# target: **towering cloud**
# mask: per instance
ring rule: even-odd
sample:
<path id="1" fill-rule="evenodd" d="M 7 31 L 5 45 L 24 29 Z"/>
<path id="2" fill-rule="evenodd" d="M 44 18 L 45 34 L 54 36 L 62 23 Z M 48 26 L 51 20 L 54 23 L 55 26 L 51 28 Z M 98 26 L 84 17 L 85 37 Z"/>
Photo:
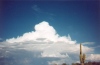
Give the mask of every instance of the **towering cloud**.
<path id="1" fill-rule="evenodd" d="M 23 50 L 24 50 L 24 54 L 26 52 L 30 53 L 25 56 L 27 60 L 28 56 L 27 55 L 31 54 L 32 58 L 39 59 L 39 57 L 41 61 L 41 58 L 48 58 L 48 60 L 44 61 L 50 64 L 51 63 L 54 61 L 56 62 L 57 59 L 57 63 L 59 60 L 59 62 L 63 60 L 64 61 L 69 60 L 68 62 L 70 61 L 71 62 L 79 60 L 78 58 L 79 56 L 78 57 L 79 53 L 79 45 L 76 41 L 72 41 L 70 35 L 66 36 L 60 36 L 52 26 L 50 26 L 48 22 L 44 21 L 40 23 L 35 25 L 35 31 L 28 32 L 23 34 L 22 36 L 18 36 L 17 38 L 12 38 L 5 40 L 7 41 L 1 42 L 0 49 L 3 52 L 0 52 L 0 53 L 4 53 L 0 55 L 2 56 L 0 57 L 5 57 L 7 56 L 8 58 L 11 54 L 12 56 L 16 55 L 14 52 L 18 52 L 19 54 L 16 54 L 18 55 L 24 56 L 23 55 L 23 53 L 20 53 Z M 91 48 L 86 46 L 83 46 L 84 49 L 83 52 L 88 54 L 89 53 L 93 52 L 94 49 Z M 55 61 L 54 59 L 50 60 L 49 59 L 51 58 L 55 58 Z M 30 62 L 24 59 L 26 61 L 29 63 L 30 63 Z M 4 56 L 5 54 L 6 56 Z"/>

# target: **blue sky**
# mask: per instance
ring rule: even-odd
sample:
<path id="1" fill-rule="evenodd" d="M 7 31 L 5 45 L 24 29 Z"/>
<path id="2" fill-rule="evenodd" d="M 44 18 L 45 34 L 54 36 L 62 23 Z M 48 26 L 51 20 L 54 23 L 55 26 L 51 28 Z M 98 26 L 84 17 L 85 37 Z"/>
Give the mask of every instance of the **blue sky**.
<path id="1" fill-rule="evenodd" d="M 22 36 L 24 33 L 36 30 L 34 28 L 35 25 L 41 23 L 43 21 L 47 21 L 56 31 L 60 36 L 68 36 L 68 33 L 71 36 L 72 40 L 76 40 L 77 42 L 78 43 L 91 42 L 95 43 L 92 45 L 88 45 L 86 46 L 95 47 L 95 49 L 94 53 L 100 54 L 100 51 L 97 49 L 100 49 L 100 16 L 100 8 L 99 1 L 1 1 L 0 10 L 1 8 L 0 17 L 0 37 L 2 40 L 0 41 L 5 41 L 6 39 L 15 38 L 18 36 Z"/>
<path id="2" fill-rule="evenodd" d="M 65 35 L 70 34 L 75 41 L 75 39 L 78 40 L 79 42 L 90 41 L 99 42 L 99 10 L 99 3 L 95 1 L 73 1 L 75 2 L 69 1 L 54 1 L 46 2 L 44 1 L 40 2 L 36 1 L 29 2 L 31 1 L 25 2 L 27 1 L 16 1 L 14 2 L 8 1 L 2 3 L 2 18 L 4 19 L 1 19 L 2 28 L 1 31 L 2 31 L 1 38 L 7 39 L 8 38 L 15 37 L 19 35 L 21 35 L 25 32 L 33 30 L 33 26 L 38 23 L 42 21 L 48 21 L 57 31 L 60 35 Z M 35 11 L 34 8 L 35 8 L 34 6 L 39 9 L 39 11 Z M 14 32 L 15 30 L 17 32 Z M 14 33 L 12 34 L 13 31 Z"/>

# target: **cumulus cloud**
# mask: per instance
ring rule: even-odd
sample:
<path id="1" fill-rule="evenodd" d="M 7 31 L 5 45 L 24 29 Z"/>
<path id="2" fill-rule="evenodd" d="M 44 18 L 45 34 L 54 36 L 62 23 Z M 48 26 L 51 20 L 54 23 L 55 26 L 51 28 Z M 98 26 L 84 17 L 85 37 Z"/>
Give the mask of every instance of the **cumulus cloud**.
<path id="1" fill-rule="evenodd" d="M 35 25 L 35 31 L 27 32 L 22 35 L 23 36 L 19 36 L 16 38 L 12 38 L 8 39 L 5 41 L 1 42 L 0 48 L 1 52 L 0 53 L 3 52 L 5 54 L 11 55 L 7 53 L 12 53 L 13 56 L 15 54 L 12 52 L 17 51 L 18 51 L 22 52 L 23 50 L 28 52 L 33 55 L 32 56 L 34 59 L 34 57 L 37 58 L 35 57 L 42 58 L 59 58 L 58 62 L 59 60 L 60 62 L 63 58 L 64 60 L 66 59 L 71 61 L 75 60 L 75 59 L 72 58 L 76 58 L 76 60 L 77 61 L 80 59 L 77 59 L 76 56 L 79 57 L 78 54 L 79 56 L 79 44 L 75 41 L 72 40 L 70 36 L 71 35 L 65 36 L 60 36 L 53 27 L 54 26 L 50 26 L 48 22 L 44 21 L 40 23 Z M 90 53 L 92 53 L 94 49 L 91 48 L 86 46 L 82 46 L 83 48 L 83 52 L 87 54 Z M 26 60 L 28 59 L 24 59 L 26 63 L 27 61 L 27 63 L 30 62 Z M 52 61 L 48 61 L 49 64 L 53 62 L 54 60 Z M 21 55 L 24 53 L 21 53 L 17 55 Z M 2 53 L 1 56 L 4 56 Z"/>
<path id="2" fill-rule="evenodd" d="M 100 54 L 90 54 L 87 58 L 87 60 L 92 61 L 100 61 Z"/>
<path id="3" fill-rule="evenodd" d="M 76 44 L 76 41 L 72 41 L 70 36 L 69 34 L 67 38 L 67 36 L 62 36 L 58 35 L 55 29 L 51 26 L 50 26 L 48 22 L 42 21 L 44 22 L 38 23 L 40 24 L 35 25 L 35 31 L 24 33 L 23 36 L 20 36 L 16 38 L 7 39 L 6 42 L 10 43 L 14 43 L 19 44 L 26 48 L 29 46 L 31 49 L 35 49 L 33 48 L 40 50 L 44 52 L 40 55 L 47 56 L 51 56 L 49 57 L 53 56 L 53 57 L 58 55 L 59 56 L 63 56 L 65 55 L 60 55 L 60 53 L 69 53 L 67 52 L 73 53 L 77 53 L 79 50 L 79 44 Z M 89 48 L 85 46 L 84 47 L 85 51 L 83 52 L 89 52 L 93 50 L 94 49 Z M 41 42 L 40 40 L 41 38 Z M 36 47 L 38 48 L 35 48 Z M 76 49 L 73 49 L 74 48 Z"/>

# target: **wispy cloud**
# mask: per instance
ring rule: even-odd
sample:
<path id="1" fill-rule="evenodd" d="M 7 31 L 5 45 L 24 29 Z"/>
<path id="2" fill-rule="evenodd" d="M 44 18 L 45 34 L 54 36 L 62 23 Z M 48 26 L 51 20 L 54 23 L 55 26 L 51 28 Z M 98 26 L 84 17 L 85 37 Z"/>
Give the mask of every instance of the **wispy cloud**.
<path id="1" fill-rule="evenodd" d="M 23 36 L 19 36 L 16 38 L 12 38 L 5 40 L 7 41 L 0 42 L 1 46 L 0 44 L 0 51 L 1 49 L 0 53 L 3 53 L 0 56 L 1 56 L 0 58 L 4 57 L 9 58 L 10 58 L 11 55 L 15 57 L 20 57 L 18 58 L 22 57 L 24 58 L 23 61 L 24 65 L 26 62 L 27 64 L 32 62 L 30 61 L 29 60 L 33 58 L 34 59 L 36 60 L 37 59 L 42 62 L 40 65 L 43 63 L 44 63 L 41 59 L 46 59 L 46 61 L 47 61 L 48 64 L 55 62 L 54 61 L 59 63 L 61 61 L 65 62 L 65 61 L 69 62 L 69 61 L 71 62 L 73 62 L 79 60 L 78 58 L 79 56 L 78 57 L 79 53 L 79 44 L 75 41 L 72 40 L 70 36 L 71 35 L 65 36 L 60 36 L 53 27 L 54 26 L 50 26 L 48 22 L 44 21 L 40 23 L 35 25 L 35 31 L 27 32 L 22 35 Z M 94 49 L 83 45 L 83 52 L 87 54 L 92 53 L 93 53 L 93 51 Z M 17 55 L 15 54 L 16 52 L 17 54 Z M 13 59 L 17 60 L 14 58 L 13 58 Z M 51 59 L 52 57 L 52 60 L 49 60 Z M 36 65 L 38 64 L 33 64 Z M 46 58 L 48 58 L 47 60 Z M 70 60 L 68 61 L 66 60 Z"/>
<path id="2" fill-rule="evenodd" d="M 44 9 L 42 9 L 37 5 L 33 5 L 32 8 L 33 10 L 39 13 L 42 13 L 47 15 L 56 16 L 54 14 L 46 11 L 44 7 Z"/>
<path id="3" fill-rule="evenodd" d="M 1 41 L 3 39 L 1 38 L 0 38 Z"/>
<path id="4" fill-rule="evenodd" d="M 36 16 L 36 17 L 40 19 L 41 18 L 42 19 L 43 18 L 44 19 L 53 20 L 53 17 L 57 16 L 53 13 L 49 12 L 46 10 L 44 9 L 46 8 L 41 8 L 37 5 L 33 5 L 32 7 L 33 11 Z"/>
<path id="5" fill-rule="evenodd" d="M 36 5 L 35 5 L 32 7 L 34 11 L 39 12 L 41 12 L 41 9 Z"/>
<path id="6" fill-rule="evenodd" d="M 81 43 L 84 45 L 92 45 L 96 42 L 83 42 L 85 43 Z"/>

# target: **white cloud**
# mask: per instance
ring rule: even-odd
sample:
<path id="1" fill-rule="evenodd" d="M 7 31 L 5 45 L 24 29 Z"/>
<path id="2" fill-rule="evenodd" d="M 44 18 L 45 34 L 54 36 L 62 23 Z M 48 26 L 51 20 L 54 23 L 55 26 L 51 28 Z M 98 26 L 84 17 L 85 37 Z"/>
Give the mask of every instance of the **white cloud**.
<path id="1" fill-rule="evenodd" d="M 89 56 L 88 54 L 87 60 L 92 61 L 100 61 L 100 54 L 90 54 Z"/>
<path id="2" fill-rule="evenodd" d="M 85 45 L 93 45 L 95 43 L 93 42 L 85 42 L 81 44 Z"/>
<path id="3" fill-rule="evenodd" d="M 57 36 L 56 32 L 53 27 L 48 24 L 47 22 L 43 21 L 43 22 L 36 25 L 35 26 L 35 31 L 30 32 L 22 34 L 24 35 L 16 38 L 7 39 L 6 41 L 10 43 L 19 42 L 23 42 L 28 41 L 35 40 L 39 38 L 46 38 L 47 40 L 56 41 L 58 37 L 58 34 Z M 61 41 L 63 37 L 64 38 L 63 36 L 61 39 Z"/>
<path id="4" fill-rule="evenodd" d="M 67 59 L 71 58 L 70 54 L 73 55 L 78 55 L 79 53 L 79 45 L 76 41 L 72 41 L 70 35 L 66 36 L 61 36 L 58 34 L 57 33 L 55 29 L 51 26 L 50 26 L 48 22 L 44 21 L 40 23 L 35 25 L 35 31 L 28 32 L 23 34 L 22 36 L 18 36 L 17 38 L 12 38 L 5 40 L 7 41 L 2 42 L 4 46 L 10 49 L 14 49 L 23 50 L 34 52 L 34 54 L 33 55 L 37 57 L 41 57 L 46 58 L 44 57 L 49 57 L 62 58 L 60 59 L 64 58 L 68 58 Z M 92 53 L 94 49 L 91 48 L 86 46 L 83 46 L 83 52 L 87 54 L 90 53 Z M 37 54 L 37 52 L 40 53 L 35 55 L 35 51 Z"/>
<path id="5" fill-rule="evenodd" d="M 71 53 L 75 53 L 79 52 L 79 44 L 76 44 L 76 41 L 72 41 L 70 35 L 67 36 L 69 37 L 65 36 L 59 36 L 55 30 L 52 26 L 50 26 L 48 22 L 42 21 L 44 22 L 38 23 L 40 24 L 35 25 L 35 31 L 30 32 L 22 34 L 24 35 L 22 36 L 20 36 L 16 38 L 7 39 L 6 41 L 9 43 L 16 43 L 21 44 L 18 46 L 22 46 L 21 48 L 25 47 L 23 48 L 25 49 L 29 49 L 27 50 L 31 49 L 40 50 L 44 52 L 40 54 L 44 57 L 64 57 L 67 55 L 61 55 L 61 53 L 66 53 L 64 54 Z M 85 46 L 84 47 L 85 51 L 84 52 L 86 53 L 91 51 L 94 50 Z M 41 38 L 41 39 L 45 39 L 41 41 L 37 40 Z"/>
<path id="6" fill-rule="evenodd" d="M 48 62 L 49 65 L 56 65 L 54 64 L 60 65 L 64 63 L 65 63 L 66 59 L 62 59 L 60 60 Z"/>

